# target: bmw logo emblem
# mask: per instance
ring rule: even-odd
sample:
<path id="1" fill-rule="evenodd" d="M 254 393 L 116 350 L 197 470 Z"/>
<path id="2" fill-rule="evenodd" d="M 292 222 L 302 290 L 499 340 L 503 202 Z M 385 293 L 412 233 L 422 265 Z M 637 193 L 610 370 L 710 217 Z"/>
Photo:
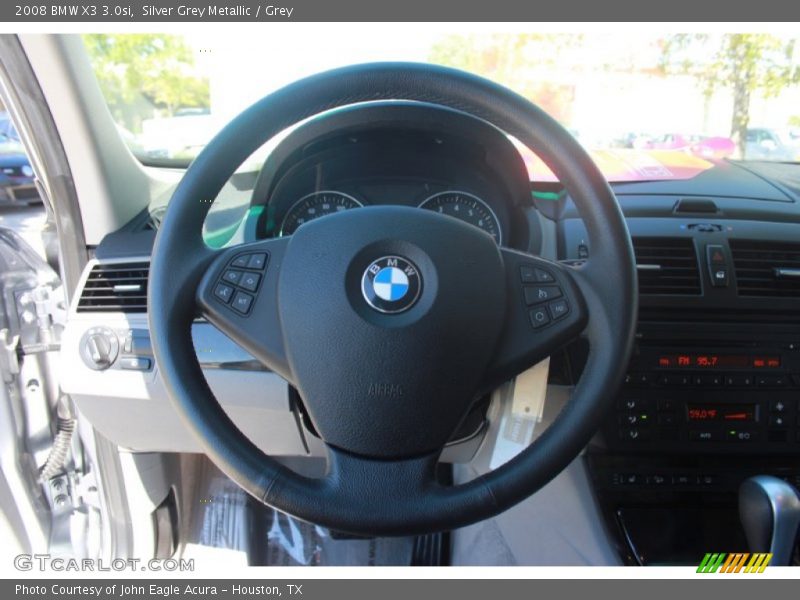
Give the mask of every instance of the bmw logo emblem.
<path id="1" fill-rule="evenodd" d="M 385 313 L 397 313 L 409 309 L 417 300 L 421 290 L 421 280 L 418 270 L 415 265 L 406 259 L 396 256 L 386 256 L 373 261 L 364 272 L 362 279 L 362 294 L 369 305 L 377 311 Z"/>

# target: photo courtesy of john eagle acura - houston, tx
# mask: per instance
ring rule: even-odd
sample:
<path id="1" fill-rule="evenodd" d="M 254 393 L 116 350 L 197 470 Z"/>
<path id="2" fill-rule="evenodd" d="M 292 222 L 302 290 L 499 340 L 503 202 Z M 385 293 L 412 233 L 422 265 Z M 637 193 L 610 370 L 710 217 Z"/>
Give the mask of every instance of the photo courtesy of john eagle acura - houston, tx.
<path id="1" fill-rule="evenodd" d="M 431 24 L 414 33 L 379 23 L 331 40 L 326 24 L 298 24 L 264 33 L 248 28 L 204 34 L 0 35 L 0 93 L 34 174 L 41 237 L 13 225 L 14 206 L 1 212 L 0 501 L 3 550 L 23 571 L 40 569 L 36 556 L 183 566 L 350 565 L 701 565 L 708 553 L 746 553 L 771 566 L 800 565 L 800 94 L 800 42 L 779 34 L 563 34 Z"/>

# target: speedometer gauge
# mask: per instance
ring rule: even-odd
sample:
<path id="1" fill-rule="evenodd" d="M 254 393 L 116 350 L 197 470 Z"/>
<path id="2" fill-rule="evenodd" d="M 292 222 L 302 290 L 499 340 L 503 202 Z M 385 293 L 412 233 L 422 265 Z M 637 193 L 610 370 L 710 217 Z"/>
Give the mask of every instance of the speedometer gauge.
<path id="1" fill-rule="evenodd" d="M 346 210 L 363 206 L 360 202 L 351 196 L 337 191 L 319 191 L 306 195 L 293 204 L 285 214 L 280 230 L 280 236 L 292 235 L 301 225 L 307 222 L 327 215 Z"/>
<path id="2" fill-rule="evenodd" d="M 461 191 L 445 191 L 431 196 L 422 202 L 419 207 L 457 218 L 482 229 L 491 235 L 499 246 L 503 243 L 499 221 L 495 213 L 487 203 L 475 195 Z"/>

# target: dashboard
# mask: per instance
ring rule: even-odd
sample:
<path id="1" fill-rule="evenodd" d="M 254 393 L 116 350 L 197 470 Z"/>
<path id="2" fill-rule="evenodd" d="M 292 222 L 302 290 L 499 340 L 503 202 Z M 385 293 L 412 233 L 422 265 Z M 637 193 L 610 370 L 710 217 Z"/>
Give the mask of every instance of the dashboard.
<path id="1" fill-rule="evenodd" d="M 723 162 L 690 179 L 613 184 L 634 242 L 640 286 L 640 311 L 636 345 L 625 382 L 583 459 L 593 493 L 582 501 L 598 506 L 610 539 L 622 560 L 630 564 L 695 564 L 709 548 L 746 549 L 738 517 L 735 492 L 743 479 L 754 474 L 774 474 L 800 485 L 800 166 Z M 487 123 L 455 111 L 408 103 L 376 103 L 337 111 L 307 121 L 281 140 L 248 184 L 236 187 L 249 209 L 230 243 L 290 235 L 307 222 L 334 212 L 394 204 L 441 212 L 479 227 L 498 244 L 576 264 L 594 251 L 574 204 L 557 184 L 530 181 L 522 158 L 505 135 Z M 102 242 L 83 276 L 63 340 L 64 386 L 87 417 L 110 440 L 134 451 L 196 452 L 197 446 L 172 410 L 149 348 L 145 297 L 148 259 L 156 231 L 144 214 Z M 303 401 L 285 383 L 207 323 L 194 324 L 195 347 L 209 384 L 232 419 L 262 448 L 280 457 L 319 457 L 321 446 L 298 409 Z M 453 440 L 443 459 L 464 462 L 475 457 L 488 433 L 488 400 Z M 589 348 L 579 339 L 551 357 L 550 385 L 567 390 L 578 379 Z M 138 293 L 122 292 L 111 298 L 99 292 L 105 282 L 124 279 L 128 290 L 134 278 L 141 282 Z M 85 350 L 90 342 L 95 353 L 115 351 L 98 366 Z"/>
<path id="2" fill-rule="evenodd" d="M 306 222 L 336 212 L 383 205 L 400 205 L 435 211 L 464 221 L 486 232 L 499 245 L 527 249 L 531 229 L 518 225 L 525 222 L 524 209 L 531 204 L 526 168 L 515 148 L 499 130 L 466 114 L 416 103 L 388 102 L 356 110 L 344 109 L 309 122 L 292 132 L 268 158 L 255 185 L 251 205 L 264 207 L 255 229 L 255 239 L 290 235 Z"/>

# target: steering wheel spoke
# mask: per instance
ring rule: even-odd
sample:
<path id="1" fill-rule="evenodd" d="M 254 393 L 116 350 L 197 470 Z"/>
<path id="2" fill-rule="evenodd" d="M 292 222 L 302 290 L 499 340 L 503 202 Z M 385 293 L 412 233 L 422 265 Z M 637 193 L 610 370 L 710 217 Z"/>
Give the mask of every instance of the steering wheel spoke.
<path id="1" fill-rule="evenodd" d="M 198 286 L 197 301 L 201 314 L 224 333 L 236 341 L 262 363 L 289 380 L 277 303 L 277 286 L 281 263 L 289 238 L 278 238 L 238 246 L 218 252 Z"/>
<path id="2" fill-rule="evenodd" d="M 510 249 L 503 249 L 507 291 L 507 308 L 506 323 L 492 364 L 488 371 L 487 384 L 493 386 L 510 378 L 541 360 L 580 334 L 586 326 L 588 319 L 588 310 L 574 268 Z"/>
<path id="3" fill-rule="evenodd" d="M 392 518 L 398 520 L 398 525 L 402 526 L 402 515 L 410 505 L 428 495 L 436 486 L 436 466 L 439 453 L 429 454 L 419 457 L 388 461 L 355 455 L 328 445 L 329 468 L 325 480 L 327 485 L 334 489 L 345 505 L 351 507 L 360 506 L 358 519 L 362 520 L 377 503 L 389 507 L 393 505 L 397 508 Z"/>

